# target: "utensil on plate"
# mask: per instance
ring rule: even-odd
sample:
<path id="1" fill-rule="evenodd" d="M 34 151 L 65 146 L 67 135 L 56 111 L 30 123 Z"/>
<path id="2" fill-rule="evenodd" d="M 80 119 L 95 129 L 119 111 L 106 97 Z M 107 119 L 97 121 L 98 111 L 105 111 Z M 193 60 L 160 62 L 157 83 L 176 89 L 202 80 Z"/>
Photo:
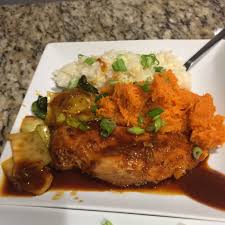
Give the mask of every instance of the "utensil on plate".
<path id="1" fill-rule="evenodd" d="M 225 37 L 225 28 L 223 29 L 208 42 L 198 51 L 189 59 L 185 62 L 184 66 L 186 67 L 186 70 L 190 70 L 189 69 L 199 57 L 203 54 L 213 46 L 219 41 L 223 38 Z"/>

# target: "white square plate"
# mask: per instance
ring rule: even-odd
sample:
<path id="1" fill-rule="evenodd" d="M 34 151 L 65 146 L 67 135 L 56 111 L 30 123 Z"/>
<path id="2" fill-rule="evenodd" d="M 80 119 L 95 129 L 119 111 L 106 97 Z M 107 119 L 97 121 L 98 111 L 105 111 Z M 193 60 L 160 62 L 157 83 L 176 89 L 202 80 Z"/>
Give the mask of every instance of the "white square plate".
<path id="1" fill-rule="evenodd" d="M 99 192 L 83 191 L 85 192 L 78 192 L 78 197 L 84 201 L 82 203 L 78 203 L 73 200 L 67 192 L 61 199 L 56 201 L 51 199 L 54 193 L 48 192 L 40 196 L 27 198 L 3 197 L 0 198 L 0 204 L 26 205 L 29 206 L 42 206 L 66 208 L 123 212 L 180 217 L 225 221 L 225 212 L 207 206 L 199 203 L 186 196 L 180 195 L 162 195 L 128 192 L 123 194 L 112 192 Z M 26 115 L 31 114 L 30 107 L 33 101 L 37 98 L 36 94 L 37 90 L 41 94 L 45 95 L 47 91 L 55 87 L 54 81 L 52 79 L 52 72 L 59 68 L 63 65 L 72 61 L 76 58 L 79 53 L 87 55 L 94 54 L 101 54 L 105 51 L 113 49 L 128 50 L 143 53 L 148 53 L 152 51 L 171 50 L 185 61 L 203 45 L 207 40 L 149 40 L 144 41 L 128 41 L 106 42 L 98 42 L 56 43 L 48 44 L 43 54 L 16 120 L 12 130 L 13 133 L 18 131 L 22 120 Z M 225 115 L 225 106 L 224 102 L 225 92 L 225 62 L 225 41 L 221 41 L 218 45 L 213 48 L 198 64 L 191 69 L 192 77 L 192 88 L 194 92 L 201 94 L 208 92 L 212 94 L 218 112 Z M 216 154 L 211 154 L 209 162 L 211 167 L 225 174 L 225 148 L 218 150 Z M 9 157 L 11 154 L 9 143 L 7 143 L 4 150 L 1 160 L 2 161 Z M 0 171 L 0 178 L 2 175 L 2 171 Z"/>
<path id="2" fill-rule="evenodd" d="M 94 211 L 78 210 L 60 209 L 52 208 L 30 207 L 8 206 L 0 206 L 0 217 L 1 219 L 0 224 L 5 225 L 10 225 L 14 224 L 19 225 L 48 225 L 46 224 L 55 225 L 101 225 L 103 221 L 107 219 L 114 225 L 139 225 L 137 224 L 146 225 L 224 225 L 224 222 L 208 221 L 179 218 L 160 217 L 154 216 L 140 215 L 121 213 L 102 212 Z"/>

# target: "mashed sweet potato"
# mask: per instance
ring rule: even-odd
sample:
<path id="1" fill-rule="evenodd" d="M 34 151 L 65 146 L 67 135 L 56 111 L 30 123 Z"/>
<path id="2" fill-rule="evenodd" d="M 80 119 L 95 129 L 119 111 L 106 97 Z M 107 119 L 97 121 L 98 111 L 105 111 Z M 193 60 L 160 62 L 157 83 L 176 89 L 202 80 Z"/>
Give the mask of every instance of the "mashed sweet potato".
<path id="1" fill-rule="evenodd" d="M 175 76 L 171 70 L 169 70 L 155 76 L 153 83 L 149 85 L 149 91 L 145 92 L 138 84 L 128 83 L 118 83 L 113 87 L 104 88 L 103 92 L 108 92 L 109 96 L 102 98 L 99 102 L 99 109 L 96 111 L 99 116 L 113 119 L 119 126 L 138 126 L 138 117 L 141 115 L 144 119 L 143 127 L 146 128 L 152 120 L 147 114 L 148 111 L 155 107 L 161 107 L 165 111 L 161 114 L 161 118 L 165 121 L 166 125 L 161 128 L 159 132 L 162 133 L 181 133 L 190 134 L 190 141 L 195 144 L 203 148 L 212 149 L 225 142 L 225 132 L 224 117 L 220 115 L 215 115 L 215 107 L 211 95 L 207 94 L 200 96 L 188 90 L 179 87 Z"/>

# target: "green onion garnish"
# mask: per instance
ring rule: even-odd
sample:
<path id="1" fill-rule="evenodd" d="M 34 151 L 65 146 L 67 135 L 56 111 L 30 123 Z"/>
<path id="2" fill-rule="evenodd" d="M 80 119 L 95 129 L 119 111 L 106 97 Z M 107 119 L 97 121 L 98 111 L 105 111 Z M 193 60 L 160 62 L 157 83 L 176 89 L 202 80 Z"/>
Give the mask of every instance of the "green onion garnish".
<path id="1" fill-rule="evenodd" d="M 127 71 L 127 70 L 124 60 L 121 58 L 117 58 L 112 65 L 112 69 L 116 72 L 123 72 Z"/>
<path id="2" fill-rule="evenodd" d="M 154 117 L 159 115 L 163 112 L 165 111 L 161 108 L 159 107 L 158 107 L 156 108 L 155 108 L 149 111 L 148 114 L 150 117 L 154 118 Z"/>
<path id="3" fill-rule="evenodd" d="M 106 219 L 102 221 L 101 225 L 113 225 L 112 222 Z"/>
<path id="4" fill-rule="evenodd" d="M 140 115 L 138 118 L 138 125 L 139 127 L 142 126 L 143 122 L 144 124 L 144 120 L 143 116 Z"/>
<path id="5" fill-rule="evenodd" d="M 156 66 L 158 67 L 154 67 L 155 72 L 162 72 L 166 70 L 161 66 Z"/>
<path id="6" fill-rule="evenodd" d="M 71 127 L 76 128 L 78 128 L 80 124 L 80 121 L 78 119 L 71 117 L 67 117 L 66 120 L 66 124 Z"/>
<path id="7" fill-rule="evenodd" d="M 100 99 L 109 95 L 108 93 L 104 93 L 97 95 L 95 98 L 95 102 L 99 101 Z"/>
<path id="8" fill-rule="evenodd" d="M 106 137 L 110 136 L 116 126 L 115 122 L 109 119 L 102 119 L 100 123 L 101 132 L 101 136 Z"/>
<path id="9" fill-rule="evenodd" d="M 199 159 L 202 154 L 202 149 L 201 148 L 196 146 L 196 148 L 195 146 L 192 150 L 192 154 L 193 156 L 196 160 Z"/>
<path id="10" fill-rule="evenodd" d="M 96 62 L 96 59 L 92 57 L 89 57 L 85 59 L 84 62 L 85 63 L 89 65 L 91 65 Z"/>
<path id="11" fill-rule="evenodd" d="M 163 125 L 163 122 L 161 118 L 157 118 L 154 122 L 155 129 L 154 132 L 158 132 Z"/>
<path id="12" fill-rule="evenodd" d="M 86 131 L 90 129 L 90 127 L 85 123 L 80 122 L 79 126 L 77 127 L 82 131 Z"/>
<path id="13" fill-rule="evenodd" d="M 144 83 L 143 84 L 139 84 L 139 85 L 142 89 L 144 92 L 148 92 L 150 90 L 149 86 L 149 82 L 148 81 L 144 81 Z"/>
<path id="14" fill-rule="evenodd" d="M 151 119 L 155 120 L 154 121 L 158 119 L 159 117 L 160 119 L 160 115 L 161 114 L 157 115 Z"/>
<path id="15" fill-rule="evenodd" d="M 141 59 L 140 62 L 144 69 L 149 68 L 154 64 L 157 64 L 158 66 L 159 62 L 157 58 L 156 58 L 155 54 L 150 54 L 148 55 L 141 55 Z"/>
<path id="16" fill-rule="evenodd" d="M 91 107 L 91 111 L 94 113 L 96 113 L 96 112 L 98 108 L 99 107 L 95 104 Z"/>
<path id="17" fill-rule="evenodd" d="M 149 132 L 158 132 L 164 125 L 165 127 L 165 123 L 166 124 L 164 120 L 163 120 L 159 117 L 155 119 L 153 124 L 150 125 L 146 130 Z"/>
<path id="18" fill-rule="evenodd" d="M 132 128 L 128 128 L 128 132 L 132 134 L 139 135 L 143 134 L 145 131 L 143 128 L 139 127 L 130 127 Z"/>
<path id="19" fill-rule="evenodd" d="M 68 84 L 67 89 L 73 89 L 77 86 L 79 79 L 75 78 L 71 80 L 70 80 Z"/>

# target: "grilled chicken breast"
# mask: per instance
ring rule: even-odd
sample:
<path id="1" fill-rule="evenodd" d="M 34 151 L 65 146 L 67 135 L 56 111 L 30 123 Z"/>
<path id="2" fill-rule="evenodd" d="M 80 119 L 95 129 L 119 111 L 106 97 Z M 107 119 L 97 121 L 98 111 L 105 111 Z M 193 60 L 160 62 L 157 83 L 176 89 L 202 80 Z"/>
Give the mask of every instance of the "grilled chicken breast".
<path id="1" fill-rule="evenodd" d="M 77 129 L 62 125 L 53 131 L 50 150 L 54 167 L 59 170 L 68 170 L 79 167 L 81 171 L 118 186 L 139 185 L 149 182 L 157 183 L 172 176 L 178 178 L 185 174 L 187 170 L 190 170 L 207 157 L 208 153 L 205 149 L 199 160 L 192 159 L 192 150 L 193 146 L 188 140 L 186 136 L 182 134 L 173 133 L 167 134 L 152 134 L 146 133 L 140 136 L 136 136 L 128 133 L 126 127 L 117 127 L 111 136 L 107 138 L 100 137 L 100 131 L 95 129 L 84 132 Z"/>

